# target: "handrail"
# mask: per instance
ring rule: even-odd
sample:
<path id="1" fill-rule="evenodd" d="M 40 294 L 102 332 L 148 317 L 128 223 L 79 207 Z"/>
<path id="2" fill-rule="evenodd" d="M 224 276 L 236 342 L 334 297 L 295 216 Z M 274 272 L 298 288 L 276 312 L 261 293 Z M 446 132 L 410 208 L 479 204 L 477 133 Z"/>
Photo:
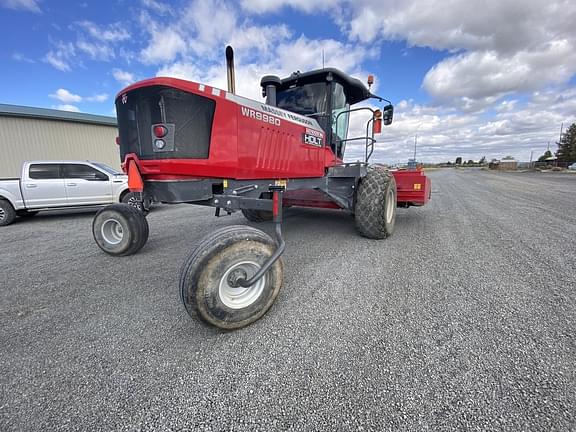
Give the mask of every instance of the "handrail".
<path id="1" fill-rule="evenodd" d="M 369 107 L 360 107 L 339 112 L 335 119 L 335 127 L 334 134 L 338 136 L 338 121 L 339 117 L 343 114 L 366 110 L 370 111 L 372 115 L 371 119 L 367 121 L 366 128 L 366 135 L 362 137 L 347 138 L 342 140 L 341 139 L 339 143 L 335 143 L 335 155 L 338 155 L 339 144 L 343 143 L 347 143 L 348 141 L 363 140 L 365 141 L 365 163 L 367 163 L 373 152 L 374 148 L 374 143 L 377 141 L 374 137 L 374 133 L 369 134 L 369 128 L 370 124 L 374 121 L 374 116 L 375 110 Z"/>

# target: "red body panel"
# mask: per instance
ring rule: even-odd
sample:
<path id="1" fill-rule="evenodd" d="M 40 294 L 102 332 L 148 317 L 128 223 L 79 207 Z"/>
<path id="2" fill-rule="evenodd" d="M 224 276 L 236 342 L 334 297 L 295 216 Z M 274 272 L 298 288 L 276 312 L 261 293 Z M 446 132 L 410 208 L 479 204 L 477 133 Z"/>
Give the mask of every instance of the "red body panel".
<path id="1" fill-rule="evenodd" d="M 149 86 L 167 86 L 212 99 L 216 102 L 208 159 L 181 159 L 139 160 L 139 168 L 144 178 L 171 178 L 194 177 L 239 179 L 275 179 L 321 177 L 325 174 L 325 167 L 339 163 L 331 149 L 303 143 L 303 137 L 308 128 L 303 122 L 310 122 L 310 128 L 318 130 L 317 124 L 309 119 L 273 107 L 272 114 L 265 104 L 237 96 L 218 89 L 193 82 L 170 78 L 154 78 L 137 83 L 123 90 L 117 97 L 139 88 Z M 325 143 L 325 135 L 323 131 L 318 131 L 321 135 Z M 257 114 L 258 118 L 249 114 Z"/>
<path id="2" fill-rule="evenodd" d="M 397 200 L 398 204 L 410 204 L 419 206 L 424 205 L 429 201 L 431 194 L 431 184 L 429 178 L 426 177 L 422 171 L 418 170 L 411 171 L 409 170 L 399 170 L 390 172 L 394 175 L 397 186 Z"/>

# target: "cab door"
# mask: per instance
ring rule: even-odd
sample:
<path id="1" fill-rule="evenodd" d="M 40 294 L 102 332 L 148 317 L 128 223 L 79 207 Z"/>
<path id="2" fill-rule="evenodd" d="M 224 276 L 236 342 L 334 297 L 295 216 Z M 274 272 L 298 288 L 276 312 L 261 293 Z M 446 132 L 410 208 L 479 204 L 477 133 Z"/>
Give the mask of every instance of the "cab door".
<path id="1" fill-rule="evenodd" d="M 112 189 L 109 176 L 103 172 L 89 165 L 81 164 L 63 164 L 63 174 L 68 203 L 69 206 L 98 205 L 110 203 L 113 201 L 112 196 Z"/>
<path id="2" fill-rule="evenodd" d="M 24 179 L 21 184 L 24 201 L 27 208 L 45 208 L 67 206 L 67 198 L 64 184 L 64 180 L 61 175 L 61 166 L 57 163 L 32 163 L 29 167 Z"/>

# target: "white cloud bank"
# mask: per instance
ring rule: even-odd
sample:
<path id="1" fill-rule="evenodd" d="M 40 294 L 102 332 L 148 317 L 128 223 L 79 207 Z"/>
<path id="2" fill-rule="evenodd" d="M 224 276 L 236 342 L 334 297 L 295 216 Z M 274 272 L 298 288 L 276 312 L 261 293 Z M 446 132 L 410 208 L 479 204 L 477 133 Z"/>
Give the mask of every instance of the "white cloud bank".
<path id="1" fill-rule="evenodd" d="M 70 42 L 57 41 L 44 60 L 61 71 L 70 71 L 85 58 L 101 61 L 124 60 L 110 71 L 117 82 L 124 86 L 147 74 L 141 70 L 153 68 L 157 75 L 185 78 L 221 88 L 227 87 L 223 53 L 226 44 L 233 44 L 236 54 L 237 93 L 256 99 L 261 99 L 259 83 L 261 76 L 270 73 L 285 76 L 296 70 L 304 71 L 320 67 L 323 51 L 326 64 L 364 78 L 366 60 L 377 59 L 382 45 L 388 41 L 402 41 L 409 47 L 424 47 L 442 52 L 445 56 L 424 75 L 421 86 L 433 101 L 427 106 L 407 100 L 398 103 L 394 125 L 385 129 L 375 157 L 406 160 L 411 155 L 415 132 L 419 135 L 419 153 L 426 160 L 448 160 L 460 156 L 468 160 L 518 152 L 518 157 L 526 159 L 532 149 L 539 152 L 557 133 L 560 123 L 574 121 L 575 106 L 571 101 L 576 95 L 570 81 L 576 73 L 576 2 L 565 0 L 544 3 L 533 0 L 487 0 L 477 4 L 468 0 L 450 0 L 444 3 L 428 0 L 243 0 L 238 3 L 225 0 L 189 0 L 176 7 L 159 0 L 141 0 L 142 9 L 134 21 L 125 27 L 117 23 L 100 25 L 87 21 L 75 22 L 76 39 Z M 342 38 L 311 39 L 282 23 L 261 25 L 256 18 L 263 14 L 272 17 L 284 8 L 292 8 L 308 14 L 319 13 L 319 25 L 330 18 L 341 30 Z M 351 158 L 360 153 L 359 146 L 349 145 Z M 354 119 L 352 130 L 364 128 L 363 121 Z M 130 50 L 120 46 L 132 42 Z"/>

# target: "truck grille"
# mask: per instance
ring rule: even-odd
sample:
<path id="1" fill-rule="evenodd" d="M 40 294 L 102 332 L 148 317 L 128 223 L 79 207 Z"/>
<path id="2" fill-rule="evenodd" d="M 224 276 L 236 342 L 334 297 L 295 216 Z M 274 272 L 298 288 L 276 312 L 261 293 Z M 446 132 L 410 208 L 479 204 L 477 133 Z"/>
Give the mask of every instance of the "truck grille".
<path id="1" fill-rule="evenodd" d="M 140 159 L 205 159 L 209 157 L 210 139 L 215 107 L 215 102 L 211 99 L 165 86 L 150 86 L 136 89 L 120 95 L 116 101 L 121 157 L 122 161 L 127 153 L 136 153 Z M 152 126 L 157 124 L 173 124 L 175 128 L 171 132 L 174 145 L 170 147 L 170 151 L 155 151 L 153 145 Z"/>

